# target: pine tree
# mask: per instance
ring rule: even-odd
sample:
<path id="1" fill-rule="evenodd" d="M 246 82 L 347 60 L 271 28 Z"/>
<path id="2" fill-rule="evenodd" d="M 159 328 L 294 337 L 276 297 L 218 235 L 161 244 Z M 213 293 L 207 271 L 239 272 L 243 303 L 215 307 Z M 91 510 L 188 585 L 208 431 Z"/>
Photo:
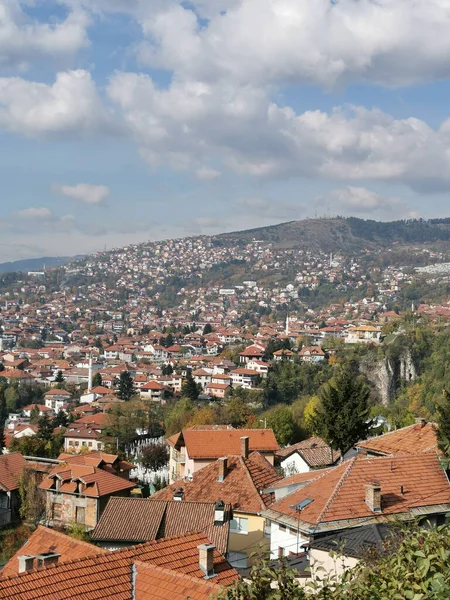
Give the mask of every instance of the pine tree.
<path id="1" fill-rule="evenodd" d="M 53 435 L 53 429 L 54 429 L 52 421 L 47 414 L 45 414 L 39 418 L 38 423 L 38 431 L 37 436 L 38 438 L 46 441 L 50 441 Z"/>
<path id="2" fill-rule="evenodd" d="M 60 409 L 57 414 L 53 420 L 53 426 L 54 428 L 59 427 L 67 427 L 67 426 L 69 422 L 68 418 L 66 414 L 63 410 Z"/>
<path id="3" fill-rule="evenodd" d="M 102 378 L 100 373 L 98 372 L 93 375 L 92 383 L 93 387 L 102 386 Z"/>
<path id="4" fill-rule="evenodd" d="M 40 413 L 39 408 L 37 405 L 34 405 L 30 412 L 30 424 L 34 424 L 34 425 L 38 423 L 40 417 Z"/>
<path id="5" fill-rule="evenodd" d="M 336 375 L 319 390 L 320 403 L 312 419 L 313 429 L 319 435 L 335 450 L 340 450 L 342 457 L 354 444 L 368 436 L 372 425 L 369 415 L 369 389 L 363 380 L 358 376 L 355 368 L 348 367 L 338 371 Z"/>
<path id="6" fill-rule="evenodd" d="M 183 397 L 188 398 L 193 401 L 196 401 L 200 392 L 200 386 L 196 384 L 195 380 L 193 378 L 191 370 L 187 370 L 186 378 L 182 385 L 182 393 Z"/>
<path id="7" fill-rule="evenodd" d="M 128 371 L 123 371 L 120 376 L 117 392 L 117 396 L 121 399 L 127 401 L 131 399 L 135 392 L 134 387 L 133 379 Z"/>

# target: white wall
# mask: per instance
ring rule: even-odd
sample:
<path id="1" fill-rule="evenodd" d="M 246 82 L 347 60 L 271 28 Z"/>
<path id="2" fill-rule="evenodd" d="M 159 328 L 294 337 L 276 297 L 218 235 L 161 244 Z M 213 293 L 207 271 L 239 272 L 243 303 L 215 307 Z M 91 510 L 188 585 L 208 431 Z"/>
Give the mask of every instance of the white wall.
<path id="1" fill-rule="evenodd" d="M 285 549 L 284 555 L 288 556 L 290 551 L 291 552 L 297 553 L 297 548 L 300 553 L 302 550 L 302 544 L 309 541 L 300 534 L 298 536 L 296 531 L 295 533 L 287 526 L 285 531 L 280 530 L 279 523 L 271 522 L 270 545 L 271 555 L 271 559 L 277 559 L 279 555 L 279 548 L 281 547 Z"/>
<path id="2" fill-rule="evenodd" d="M 285 472 L 286 476 L 295 473 L 305 473 L 310 471 L 311 469 L 301 456 L 296 451 L 295 453 L 281 461 L 281 466 Z"/>

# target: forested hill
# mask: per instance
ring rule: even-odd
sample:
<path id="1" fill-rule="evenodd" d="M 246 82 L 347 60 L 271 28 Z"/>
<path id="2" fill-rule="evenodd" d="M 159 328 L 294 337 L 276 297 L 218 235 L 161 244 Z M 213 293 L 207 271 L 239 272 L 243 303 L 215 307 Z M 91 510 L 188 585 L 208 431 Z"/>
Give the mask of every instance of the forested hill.
<path id="1" fill-rule="evenodd" d="M 401 244 L 428 243 L 440 241 L 450 241 L 450 218 L 423 220 L 402 220 L 390 222 L 380 222 L 373 220 L 365 220 L 353 217 L 346 218 L 338 217 L 336 218 L 320 218 L 289 222 L 276 225 L 220 235 L 216 237 L 217 243 L 228 242 L 239 244 L 255 240 L 270 242 L 280 247 L 298 247 L 316 249 L 327 251 L 349 251 L 360 250 L 366 247 L 372 249 L 378 245 L 382 246 L 396 242 Z"/>

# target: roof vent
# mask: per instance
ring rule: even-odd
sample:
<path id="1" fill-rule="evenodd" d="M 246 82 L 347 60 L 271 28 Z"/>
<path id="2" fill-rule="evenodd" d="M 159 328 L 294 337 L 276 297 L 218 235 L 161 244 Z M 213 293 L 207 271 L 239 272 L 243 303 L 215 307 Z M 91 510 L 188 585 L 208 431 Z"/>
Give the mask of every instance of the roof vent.
<path id="1" fill-rule="evenodd" d="M 23 555 L 18 557 L 18 561 L 19 565 L 18 570 L 19 574 L 22 573 L 32 570 L 34 568 L 34 564 L 35 556 L 33 555 Z"/>
<path id="2" fill-rule="evenodd" d="M 219 499 L 215 504 L 214 519 L 214 523 L 220 524 L 224 523 L 225 519 L 225 504 L 223 500 Z"/>
<path id="3" fill-rule="evenodd" d="M 48 567 L 48 566 L 53 564 L 57 564 L 61 555 L 57 553 L 50 552 L 46 553 L 40 554 L 36 556 L 37 560 L 37 566 L 40 567 Z"/>

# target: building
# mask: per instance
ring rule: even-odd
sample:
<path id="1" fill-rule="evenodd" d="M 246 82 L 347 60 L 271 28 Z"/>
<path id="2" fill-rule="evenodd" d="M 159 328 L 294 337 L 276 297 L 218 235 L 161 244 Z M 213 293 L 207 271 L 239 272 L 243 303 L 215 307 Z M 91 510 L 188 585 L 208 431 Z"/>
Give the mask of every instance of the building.
<path id="1" fill-rule="evenodd" d="M 263 488 L 268 487 L 281 479 L 271 464 L 258 452 L 248 453 L 248 438 L 242 438 L 242 447 L 240 455 L 223 457 L 209 464 L 195 473 L 191 481 L 187 480 L 175 483 L 159 491 L 152 497 L 156 500 L 167 500 L 176 499 L 182 502 L 214 502 L 219 498 L 232 506 L 233 516 L 230 527 L 229 548 L 229 560 L 232 565 L 242 568 L 247 567 L 252 555 L 260 546 L 269 548 L 269 540 L 267 536 L 265 519 L 262 515 L 263 511 L 273 503 L 275 496 L 271 493 L 264 493 Z"/>
<path id="2" fill-rule="evenodd" d="M 19 491 L 19 479 L 25 467 L 26 463 L 25 458 L 18 452 L 2 455 L 0 455 L 0 527 L 4 527 L 18 519 L 19 515 L 20 502 Z"/>
<path id="3" fill-rule="evenodd" d="M 77 465 L 92 466 L 107 471 L 107 472 L 127 480 L 130 480 L 130 472 L 137 466 L 133 464 L 121 459 L 118 455 L 110 454 L 99 451 L 91 451 L 91 452 L 80 454 L 67 454 L 63 453 L 59 455 L 58 460 L 69 465 Z"/>
<path id="4" fill-rule="evenodd" d="M 177 500 L 158 500 L 152 499 L 111 497 L 97 525 L 91 535 L 92 541 L 104 548 L 112 550 L 153 540 L 181 535 L 188 532 L 204 532 L 213 545 L 223 554 L 227 555 L 231 516 L 232 517 L 231 505 L 227 505 L 219 499 L 214 503 L 210 502 L 181 502 Z"/>
<path id="5" fill-rule="evenodd" d="M 428 423 L 422 419 L 417 419 L 415 424 L 410 426 L 395 430 L 376 437 L 373 437 L 358 443 L 356 449 L 360 452 L 375 456 L 381 456 L 401 454 L 416 454 L 422 452 L 428 452 L 432 451 L 439 452 L 436 431 L 436 425 L 432 423 Z"/>
<path id="6" fill-rule="evenodd" d="M 56 413 L 61 410 L 63 406 L 69 402 L 71 398 L 71 394 L 65 390 L 61 389 L 53 388 L 44 394 L 44 402 L 46 407 L 52 410 Z"/>
<path id="7" fill-rule="evenodd" d="M 139 392 L 141 400 L 151 400 L 157 402 L 163 402 L 166 396 L 167 390 L 166 386 L 161 383 L 157 381 L 151 380 L 140 387 Z"/>
<path id="8" fill-rule="evenodd" d="M 255 370 L 244 368 L 238 368 L 230 372 L 230 376 L 232 381 L 233 388 L 241 387 L 245 389 L 251 389 L 257 387 L 260 381 L 261 377 L 260 373 Z"/>
<path id="9" fill-rule="evenodd" d="M 286 476 L 296 473 L 304 473 L 316 469 L 334 465 L 340 460 L 341 456 L 340 451 L 335 451 L 323 440 L 316 436 L 276 451 L 276 455 L 280 461 L 280 464 Z"/>
<path id="10" fill-rule="evenodd" d="M 241 455 L 243 440 L 249 438 L 249 452 L 257 451 L 267 459 L 272 466 L 274 462 L 275 453 L 279 448 L 272 429 L 258 429 L 238 430 L 231 428 L 216 428 L 212 426 L 205 428 L 188 428 L 168 438 L 167 442 L 170 447 L 169 474 L 171 483 L 182 477 L 189 477 L 204 467 L 224 456 L 235 455 Z"/>
<path id="11" fill-rule="evenodd" d="M 308 347 L 304 347 L 299 351 L 298 356 L 302 362 L 315 363 L 319 363 L 325 360 L 325 353 L 320 346 L 312 346 Z"/>
<path id="12" fill-rule="evenodd" d="M 423 453 L 415 455 L 365 458 L 357 456 L 332 469 L 326 470 L 324 474 L 277 501 L 262 514 L 270 521 L 270 545 L 272 558 L 301 553 L 303 548 L 322 535 L 362 526 L 398 520 L 425 519 L 433 524 L 444 523 L 450 495 L 450 483 L 436 453 Z"/>
<path id="13" fill-rule="evenodd" d="M 238 578 L 238 574 L 210 542 L 204 533 L 199 533 L 158 540 L 112 552 L 105 552 L 99 548 L 97 555 L 92 555 L 63 563 L 59 553 L 55 552 L 50 555 L 28 556 L 26 544 L 22 549 L 23 554 L 18 556 L 21 575 L 0 579 L 0 598 L 26 598 L 30 600 L 47 600 L 73 598 L 104 598 L 110 600 L 147 600 L 151 598 L 169 598 L 173 600 L 184 600 L 188 597 L 197 600 L 208 600 L 225 586 L 233 584 Z M 38 570 L 34 568 L 39 560 L 43 568 Z"/>
<path id="14" fill-rule="evenodd" d="M 88 530 L 95 527 L 108 501 L 111 496 L 127 496 L 136 485 L 127 480 L 90 465 L 78 465 L 62 463 L 52 470 L 42 482 L 39 487 L 46 492 L 46 503 L 47 521 L 52 526 L 66 526 L 73 522 L 82 525 Z"/>
<path id="15" fill-rule="evenodd" d="M 104 446 L 104 441 L 101 429 L 89 426 L 83 423 L 79 424 L 74 423 L 68 427 L 63 436 L 64 438 L 64 450 L 66 451 L 79 452 L 83 447 L 89 450 L 95 450 L 102 451 Z"/>
<path id="16" fill-rule="evenodd" d="M 351 344 L 360 343 L 373 343 L 377 344 L 380 342 L 381 332 L 381 328 L 372 326 L 364 325 L 365 326 L 354 327 L 347 329 L 347 334 L 345 338 L 345 343 Z"/>

